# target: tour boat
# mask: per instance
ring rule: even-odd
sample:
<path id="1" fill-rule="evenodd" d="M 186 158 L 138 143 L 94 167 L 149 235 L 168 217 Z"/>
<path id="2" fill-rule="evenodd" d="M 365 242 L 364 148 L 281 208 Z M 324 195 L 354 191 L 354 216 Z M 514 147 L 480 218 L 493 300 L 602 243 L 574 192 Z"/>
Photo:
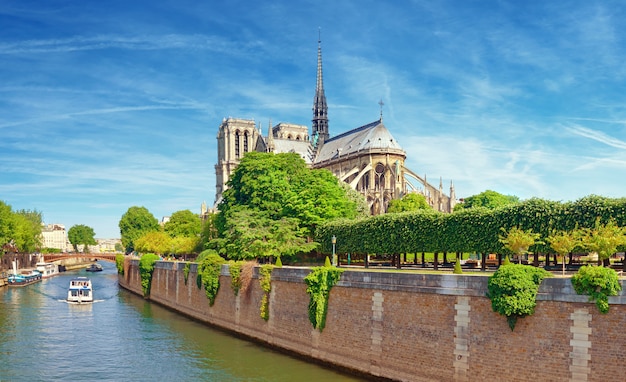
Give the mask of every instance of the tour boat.
<path id="1" fill-rule="evenodd" d="M 59 274 L 59 268 L 57 264 L 51 263 L 42 262 L 38 262 L 36 265 L 37 269 L 41 274 L 43 278 L 47 278 L 55 276 Z"/>
<path id="2" fill-rule="evenodd" d="M 23 270 L 19 273 L 9 274 L 7 280 L 9 286 L 14 287 L 20 287 L 32 284 L 41 281 L 42 277 L 41 273 L 36 270 Z"/>
<path id="3" fill-rule="evenodd" d="M 103 270 L 103 268 L 100 264 L 94 263 L 93 263 L 85 270 L 88 272 L 99 272 Z"/>
<path id="4" fill-rule="evenodd" d="M 78 278 L 71 279 L 69 287 L 67 301 L 73 303 L 86 303 L 93 302 L 92 284 L 90 279 L 86 277 L 76 277 Z"/>

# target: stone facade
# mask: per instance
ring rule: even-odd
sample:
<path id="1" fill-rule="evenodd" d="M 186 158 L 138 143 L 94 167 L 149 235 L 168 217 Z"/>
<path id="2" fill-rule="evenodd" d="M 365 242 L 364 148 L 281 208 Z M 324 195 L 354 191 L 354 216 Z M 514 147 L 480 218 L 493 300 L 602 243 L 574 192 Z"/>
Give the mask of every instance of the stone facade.
<path id="1" fill-rule="evenodd" d="M 539 291 L 537 308 L 534 315 L 519 319 L 514 332 L 509 329 L 506 318 L 492 311 L 489 299 L 485 297 L 488 277 L 455 275 L 427 275 L 357 271 L 344 271 L 338 284 L 331 290 L 325 329 L 321 332 L 313 329 L 308 317 L 309 298 L 303 279 L 309 270 L 297 268 L 273 269 L 268 322 L 259 317 L 259 309 L 263 293 L 255 277 L 249 288 L 235 296 L 231 288 L 228 267 L 223 265 L 220 280 L 221 286 L 214 305 L 210 307 L 204 292 L 196 286 L 196 264 L 191 265 L 187 284 L 184 279 L 184 263 L 158 262 L 155 266 L 149 299 L 201 321 L 293 353 L 357 373 L 401 381 L 596 381 L 619 380 L 623 378 L 623 345 L 626 341 L 626 299 L 624 295 L 610 298 L 611 307 L 608 314 L 600 314 L 586 296 L 578 296 L 573 291 L 569 279 L 553 278 L 544 280 Z M 141 295 L 141 284 L 137 261 L 130 261 L 119 280 L 122 287 Z"/>

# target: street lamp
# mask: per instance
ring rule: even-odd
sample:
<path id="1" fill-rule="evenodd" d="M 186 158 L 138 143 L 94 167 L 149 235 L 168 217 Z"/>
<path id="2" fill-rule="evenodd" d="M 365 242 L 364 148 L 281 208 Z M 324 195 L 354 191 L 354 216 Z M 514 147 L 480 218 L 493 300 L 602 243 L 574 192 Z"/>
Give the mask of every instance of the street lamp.
<path id="1" fill-rule="evenodd" d="M 338 262 L 337 261 L 336 250 L 335 252 L 336 246 L 336 237 L 334 234 L 331 239 L 332 245 L 332 264 L 333 266 L 337 266 Z"/>

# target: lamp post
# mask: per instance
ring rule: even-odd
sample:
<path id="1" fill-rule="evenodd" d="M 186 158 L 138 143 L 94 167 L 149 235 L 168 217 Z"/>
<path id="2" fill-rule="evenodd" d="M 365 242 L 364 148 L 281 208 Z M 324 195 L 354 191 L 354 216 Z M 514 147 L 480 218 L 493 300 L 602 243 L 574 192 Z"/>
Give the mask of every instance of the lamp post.
<path id="1" fill-rule="evenodd" d="M 332 264 L 333 266 L 337 266 L 338 265 L 336 253 L 335 248 L 336 250 L 336 237 L 334 234 L 331 239 L 332 245 Z"/>

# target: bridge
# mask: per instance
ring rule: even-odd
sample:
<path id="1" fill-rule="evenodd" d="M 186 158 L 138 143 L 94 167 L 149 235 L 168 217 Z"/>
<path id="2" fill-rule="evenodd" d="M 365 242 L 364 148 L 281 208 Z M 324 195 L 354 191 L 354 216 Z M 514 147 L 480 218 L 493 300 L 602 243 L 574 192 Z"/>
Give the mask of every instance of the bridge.
<path id="1" fill-rule="evenodd" d="M 53 262 L 59 260 L 63 260 L 73 258 L 73 259 L 82 258 L 93 260 L 93 259 L 106 261 L 115 263 L 116 254 L 106 253 L 63 253 L 59 254 L 44 254 L 43 257 L 45 262 Z"/>

